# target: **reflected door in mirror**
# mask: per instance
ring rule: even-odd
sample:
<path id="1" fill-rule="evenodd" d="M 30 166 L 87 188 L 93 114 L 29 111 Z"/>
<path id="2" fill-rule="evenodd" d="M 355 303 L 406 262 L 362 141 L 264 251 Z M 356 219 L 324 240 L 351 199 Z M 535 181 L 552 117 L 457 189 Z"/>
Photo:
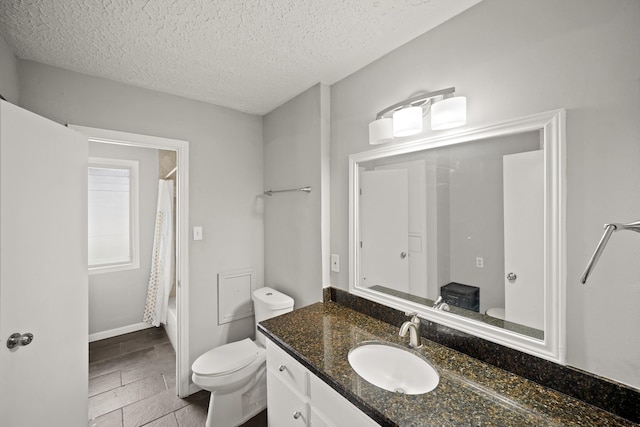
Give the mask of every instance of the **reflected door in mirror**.
<path id="1" fill-rule="evenodd" d="M 409 293 L 408 227 L 408 179 L 406 170 L 378 170 L 361 172 L 360 202 L 361 210 L 367 213 L 360 218 L 361 228 L 360 252 L 362 269 L 361 285 L 365 287 L 383 287 Z"/>
<path id="2" fill-rule="evenodd" d="M 533 151 L 503 156 L 504 202 L 504 209 L 505 303 L 505 320 L 540 330 L 544 330 L 544 165 L 544 151 Z"/>

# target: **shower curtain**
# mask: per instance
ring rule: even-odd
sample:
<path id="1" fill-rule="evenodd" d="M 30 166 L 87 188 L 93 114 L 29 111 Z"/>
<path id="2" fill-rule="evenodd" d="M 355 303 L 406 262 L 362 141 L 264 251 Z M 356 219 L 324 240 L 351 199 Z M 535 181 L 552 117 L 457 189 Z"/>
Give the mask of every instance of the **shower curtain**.
<path id="1" fill-rule="evenodd" d="M 166 323 L 169 295 L 173 286 L 175 257 L 174 241 L 173 208 L 173 181 L 160 179 L 159 184 L 155 232 L 152 256 L 152 262 L 143 321 L 157 327 L 162 323 Z"/>

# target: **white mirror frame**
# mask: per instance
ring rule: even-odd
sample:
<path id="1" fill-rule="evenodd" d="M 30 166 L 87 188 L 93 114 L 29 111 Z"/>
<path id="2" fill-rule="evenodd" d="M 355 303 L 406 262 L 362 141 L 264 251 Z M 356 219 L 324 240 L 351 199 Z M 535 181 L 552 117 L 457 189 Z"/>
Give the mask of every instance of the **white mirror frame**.
<path id="1" fill-rule="evenodd" d="M 561 364 L 566 364 L 565 310 L 566 278 L 565 177 L 565 109 L 558 109 L 491 125 L 399 144 L 385 146 L 368 151 L 349 155 L 349 291 L 353 294 L 405 312 L 416 312 L 420 317 L 499 344 Z M 542 131 L 544 146 L 545 190 L 545 256 L 544 339 L 540 340 L 490 325 L 376 291 L 355 286 L 360 275 L 357 244 L 360 240 L 358 222 L 360 211 L 357 203 L 359 183 L 358 164 L 364 162 L 397 155 L 490 138 L 522 133 L 530 131 Z"/>

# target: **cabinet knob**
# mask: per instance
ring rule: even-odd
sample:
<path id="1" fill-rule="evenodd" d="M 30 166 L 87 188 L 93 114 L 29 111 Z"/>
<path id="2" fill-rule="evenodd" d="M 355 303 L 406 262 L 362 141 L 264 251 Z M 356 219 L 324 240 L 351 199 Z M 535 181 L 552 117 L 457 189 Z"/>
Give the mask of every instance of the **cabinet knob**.
<path id="1" fill-rule="evenodd" d="M 286 370 L 286 366 L 284 365 L 280 365 L 278 369 L 281 373 L 282 372 Z"/>
<path id="2" fill-rule="evenodd" d="M 515 273 L 511 272 L 507 274 L 506 277 L 508 281 L 515 281 L 517 279 L 517 275 Z"/>
<path id="3" fill-rule="evenodd" d="M 300 411 L 296 411 L 293 415 L 293 418 L 297 420 L 298 419 L 302 416 L 302 413 Z"/>

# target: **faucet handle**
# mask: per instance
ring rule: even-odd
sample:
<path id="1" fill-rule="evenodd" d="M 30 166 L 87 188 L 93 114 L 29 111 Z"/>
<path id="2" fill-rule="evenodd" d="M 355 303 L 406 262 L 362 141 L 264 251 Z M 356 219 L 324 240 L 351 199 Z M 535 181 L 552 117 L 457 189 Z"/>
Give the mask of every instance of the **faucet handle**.
<path id="1" fill-rule="evenodd" d="M 414 323 L 420 323 L 420 321 L 416 312 L 405 312 L 405 315 L 411 317 L 411 319 L 410 321 Z"/>

